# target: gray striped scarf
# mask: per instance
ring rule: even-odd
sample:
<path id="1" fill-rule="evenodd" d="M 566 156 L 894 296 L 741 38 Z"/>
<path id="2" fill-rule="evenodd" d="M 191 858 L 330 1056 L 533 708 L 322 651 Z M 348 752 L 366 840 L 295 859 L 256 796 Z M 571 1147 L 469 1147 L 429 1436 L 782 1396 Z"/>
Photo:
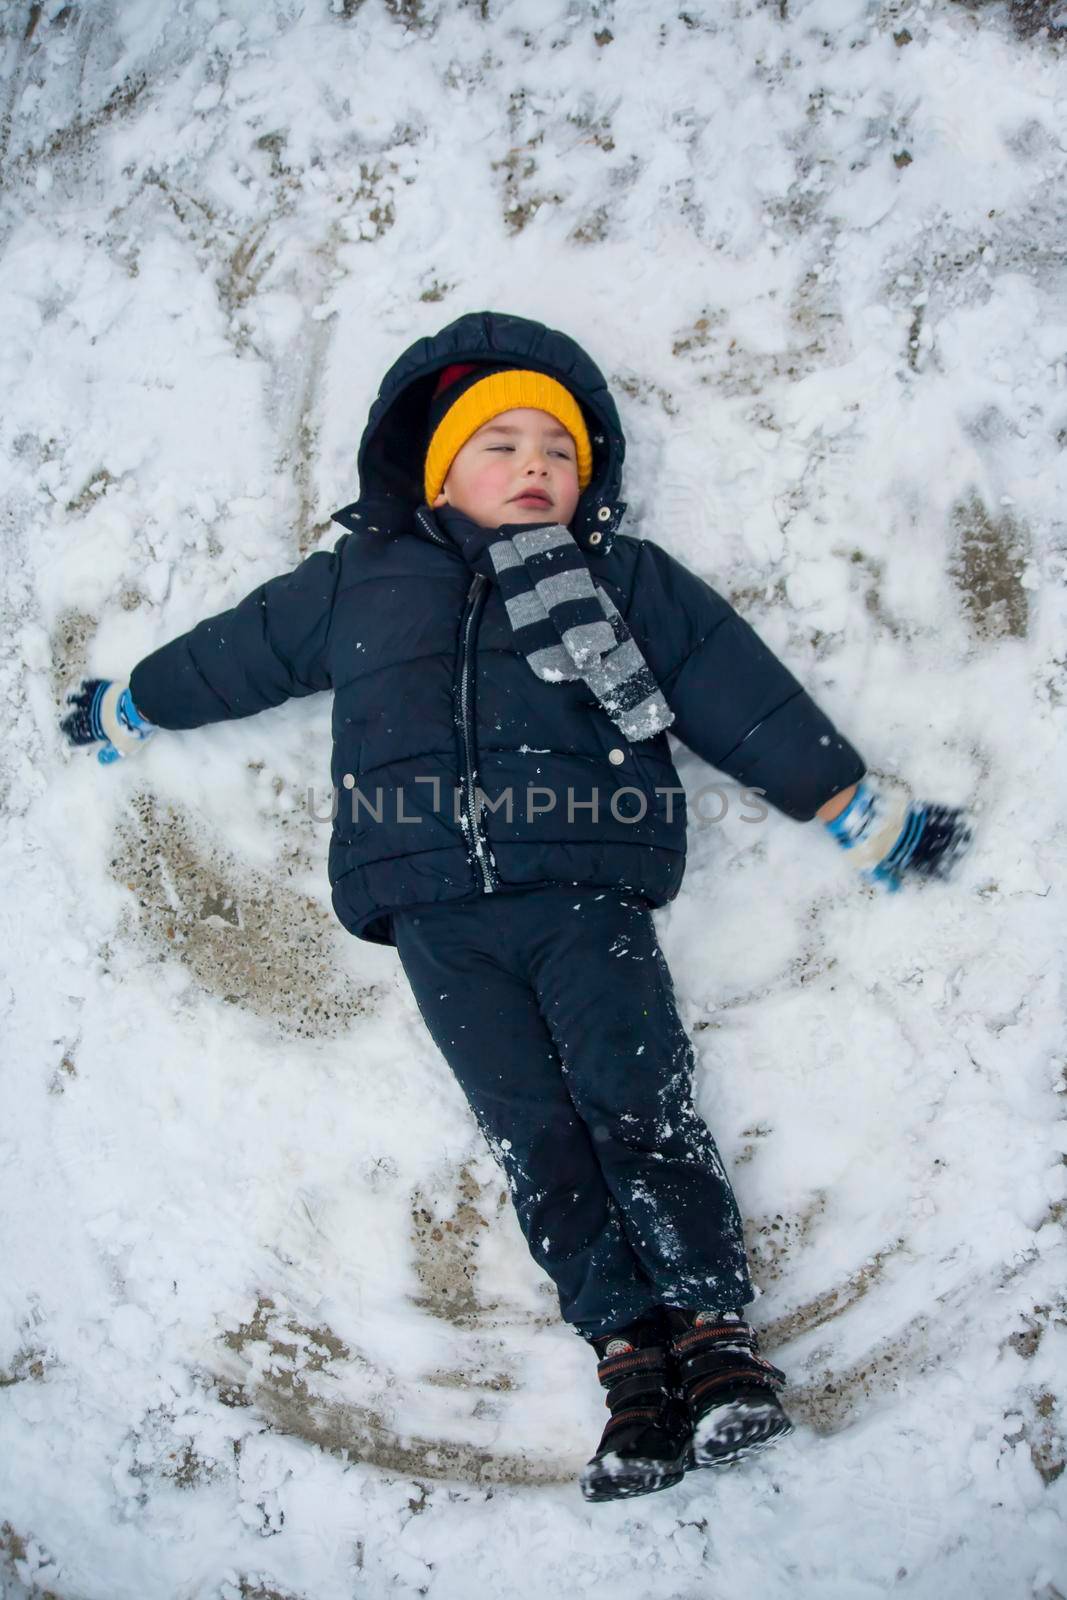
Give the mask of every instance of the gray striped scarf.
<path id="1" fill-rule="evenodd" d="M 449 506 L 435 511 L 438 520 L 463 551 L 468 564 L 484 572 L 486 552 L 497 579 L 515 639 L 536 676 L 547 683 L 583 679 L 627 739 L 634 741 L 651 738 L 671 725 L 675 718 L 628 626 L 604 588 L 594 583 L 585 560 L 569 529 L 563 525 L 513 525 L 494 530 L 482 528 Z"/>

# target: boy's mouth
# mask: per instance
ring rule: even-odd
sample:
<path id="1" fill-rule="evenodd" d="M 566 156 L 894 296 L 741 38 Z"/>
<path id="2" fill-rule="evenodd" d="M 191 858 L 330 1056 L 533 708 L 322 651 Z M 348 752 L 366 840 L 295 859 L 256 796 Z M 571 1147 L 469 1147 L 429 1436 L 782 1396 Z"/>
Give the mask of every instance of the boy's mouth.
<path id="1" fill-rule="evenodd" d="M 530 490 L 513 497 L 513 503 L 526 503 L 542 507 L 548 507 L 551 503 L 550 498 L 542 491 Z"/>

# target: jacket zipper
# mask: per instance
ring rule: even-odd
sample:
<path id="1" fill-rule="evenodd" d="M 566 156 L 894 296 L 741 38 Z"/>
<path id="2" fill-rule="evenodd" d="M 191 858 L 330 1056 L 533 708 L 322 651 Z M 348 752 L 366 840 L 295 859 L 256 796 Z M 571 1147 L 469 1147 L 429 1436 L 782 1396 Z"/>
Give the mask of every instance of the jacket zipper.
<path id="1" fill-rule="evenodd" d="M 456 547 L 451 540 L 441 535 L 419 509 L 416 513 L 416 520 L 433 542 L 455 551 Z"/>
<path id="2" fill-rule="evenodd" d="M 465 786 L 465 811 L 473 843 L 475 857 L 481 872 L 484 892 L 491 893 L 494 888 L 488 857 L 488 843 L 481 832 L 476 804 L 476 775 L 473 751 L 473 733 L 470 723 L 470 684 L 473 677 L 474 657 L 470 648 L 482 587 L 488 581 L 483 574 L 475 574 L 468 592 L 466 609 L 462 625 L 462 644 L 460 674 L 460 715 L 466 761 Z"/>

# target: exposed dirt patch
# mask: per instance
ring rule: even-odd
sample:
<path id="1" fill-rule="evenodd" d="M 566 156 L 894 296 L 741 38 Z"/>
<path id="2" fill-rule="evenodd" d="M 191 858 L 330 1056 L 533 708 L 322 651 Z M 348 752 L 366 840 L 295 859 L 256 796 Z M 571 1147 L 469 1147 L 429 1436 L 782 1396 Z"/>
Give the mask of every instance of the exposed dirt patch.
<path id="1" fill-rule="evenodd" d="M 368 1364 L 326 1328 L 309 1328 L 279 1314 L 269 1299 L 261 1299 L 251 1320 L 224 1336 L 223 1342 L 247 1372 L 255 1355 L 258 1378 L 236 1376 L 234 1370 L 214 1379 L 218 1395 L 227 1405 L 253 1407 L 281 1432 L 301 1438 L 345 1459 L 360 1461 L 406 1478 L 456 1479 L 475 1484 L 518 1483 L 560 1483 L 572 1480 L 575 1464 L 557 1459 L 527 1458 L 520 1451 L 500 1454 L 479 1445 L 395 1432 L 375 1404 L 347 1402 L 322 1393 L 323 1377 L 335 1384 L 343 1379 L 342 1363 L 358 1362 L 366 1372 Z M 503 1392 L 514 1387 L 509 1375 L 499 1371 L 437 1372 L 428 1381 L 435 1387 Z M 476 1418 L 486 1414 L 481 1400 L 470 1414 Z M 381 1387 L 393 1389 L 393 1379 L 383 1376 Z"/>
<path id="2" fill-rule="evenodd" d="M 266 153 L 270 162 L 269 174 L 273 191 L 273 208 L 276 213 L 288 212 L 292 208 L 295 197 L 302 188 L 302 168 L 286 159 L 288 130 L 283 127 L 268 132 L 256 138 L 252 147 Z"/>
<path id="3" fill-rule="evenodd" d="M 420 302 L 433 303 L 441 302 L 456 285 L 447 283 L 442 284 L 435 277 L 431 285 L 420 293 L 419 298 Z"/>
<path id="4" fill-rule="evenodd" d="M 496 1302 L 482 1302 L 475 1293 L 477 1254 L 484 1231 L 490 1226 L 489 1214 L 507 1204 L 506 1192 L 495 1196 L 474 1177 L 467 1163 L 459 1169 L 455 1189 L 456 1200 L 450 1214 L 446 1214 L 431 1185 L 415 1191 L 412 1200 L 412 1238 L 415 1271 L 423 1290 L 414 1302 L 433 1315 L 461 1326 L 470 1326 L 496 1307 Z"/>
<path id="5" fill-rule="evenodd" d="M 401 23 L 405 31 L 415 31 L 427 36 L 433 35 L 437 27 L 437 19 L 424 4 L 424 0 L 385 0 L 386 11 L 393 19 Z"/>
<path id="6" fill-rule="evenodd" d="M 975 492 L 970 497 L 956 505 L 951 516 L 955 545 L 948 570 L 960 593 L 972 633 L 986 641 L 1010 637 L 1026 637 L 1028 627 L 1028 595 L 1020 580 L 1030 555 L 1029 541 L 1024 531 L 1008 513 L 994 519 Z"/>
<path id="7" fill-rule="evenodd" d="M 1026 1444 L 1035 1468 L 1046 1485 L 1056 1482 L 1067 1467 L 1067 1429 L 1062 1402 L 1047 1389 L 1030 1387 L 1025 1390 L 1021 1413 L 1015 1413 L 1015 1430 L 1005 1435 L 1007 1445 Z M 1009 1347 L 1027 1362 L 1035 1358 L 1049 1325 L 1067 1329 L 1067 1299 L 1053 1304 L 1038 1304 L 1021 1317 L 1025 1327 L 1009 1336 L 1002 1347 Z"/>
<path id="8" fill-rule="evenodd" d="M 531 181 L 537 173 L 537 159 L 528 153 L 528 147 L 510 149 L 502 160 L 491 163 L 492 170 L 503 172 L 503 219 L 508 230 L 513 235 L 521 232 L 544 204 L 562 204 L 562 197 L 557 193 L 536 188 Z"/>
<path id="9" fill-rule="evenodd" d="M 672 354 L 700 368 L 698 380 L 728 398 L 763 395 L 780 377 L 795 382 L 843 358 L 837 345 L 843 319 L 824 300 L 803 292 L 794 303 L 792 320 L 799 333 L 809 335 L 780 351 L 752 351 L 736 338 L 728 336 L 726 313 L 705 311 L 690 328 L 682 331 L 672 344 Z"/>
<path id="10" fill-rule="evenodd" d="M 1022 40 L 1044 41 L 1060 54 L 1067 40 L 1067 34 L 1061 8 L 1046 0 L 1008 0 L 1008 14 L 1015 32 Z M 990 0 L 953 0 L 959 7 L 980 13 L 987 8 L 996 13 L 1002 9 L 999 4 L 990 5 Z"/>
<path id="11" fill-rule="evenodd" d="M 1024 1359 L 1032 1359 L 1039 1347 L 1043 1329 L 1041 1325 L 1027 1317 L 1023 1318 L 1027 1325 L 1024 1330 L 1018 1331 L 1009 1336 L 1007 1343 L 1019 1355 Z"/>
<path id="12" fill-rule="evenodd" d="M 566 122 L 580 131 L 579 144 L 591 144 L 606 152 L 615 150 L 610 113 L 596 117 L 592 108 L 596 102 L 589 96 L 586 106 L 581 109 L 567 113 Z"/>
<path id="13" fill-rule="evenodd" d="M 513 234 L 521 232 L 543 204 L 560 204 L 563 198 L 559 194 L 538 188 L 533 181 L 537 173 L 537 159 L 533 152 L 543 144 L 545 115 L 540 107 L 531 104 L 525 89 L 519 88 L 509 95 L 507 110 L 507 131 L 510 145 L 502 159 L 491 163 L 491 171 L 503 173 L 503 218 L 508 231 Z"/>
<path id="14" fill-rule="evenodd" d="M 572 231 L 569 237 L 573 242 L 580 244 L 590 244 L 602 242 L 608 235 L 610 223 L 610 212 L 606 206 L 598 206 L 583 219 Z"/>
<path id="15" fill-rule="evenodd" d="M 277 1309 L 272 1299 L 261 1297 L 250 1320 L 222 1336 L 227 1358 L 211 1380 L 220 1401 L 233 1408 L 253 1408 L 281 1432 L 297 1436 L 333 1454 L 409 1478 L 460 1480 L 474 1485 L 571 1483 L 577 1463 L 555 1456 L 526 1456 L 520 1449 L 501 1453 L 477 1441 L 421 1437 L 417 1430 L 398 1431 L 389 1418 L 397 1409 L 397 1384 L 404 1376 L 379 1371 L 325 1327 L 307 1326 Z M 475 1292 L 476 1253 L 492 1213 L 508 1203 L 506 1189 L 497 1194 L 492 1183 L 480 1184 L 466 1164 L 456 1174 L 451 1197 L 439 1202 L 428 1190 L 413 1195 L 413 1244 L 422 1292 L 414 1303 L 451 1324 L 468 1327 L 487 1322 L 495 1304 L 479 1300 Z M 516 1390 L 505 1341 L 492 1337 L 489 1349 L 478 1349 L 469 1367 L 440 1368 L 418 1381 L 432 1389 L 471 1393 L 473 1403 L 462 1413 L 474 1424 L 494 1421 L 501 1412 L 493 1398 Z M 337 1389 L 357 1367 L 360 1383 L 372 1382 L 378 1391 L 358 1400 L 340 1398 Z M 399 1406 L 399 1416 L 418 1416 L 418 1386 Z M 535 1326 L 556 1320 L 549 1315 L 532 1319 Z"/>
<path id="16" fill-rule="evenodd" d="M 58 1567 L 34 1537 L 21 1534 L 5 1520 L 0 1526 L 0 1578 L 6 1573 L 16 1587 L 12 1594 L 22 1600 L 63 1600 L 63 1596 L 51 1586 L 51 1580 L 58 1576 Z"/>
<path id="17" fill-rule="evenodd" d="M 50 656 L 50 667 L 53 696 L 56 702 L 62 704 L 65 692 L 80 678 L 86 674 L 87 644 L 97 631 L 98 623 L 93 616 L 74 610 L 61 614 L 53 635 Z"/>
<path id="18" fill-rule="evenodd" d="M 742 1147 L 734 1160 L 737 1165 L 745 1164 L 751 1161 L 758 1146 L 758 1141 L 769 1136 L 773 1131 L 772 1125 L 764 1123 L 758 1123 L 750 1127 L 742 1130 L 742 1136 L 747 1142 Z"/>
<path id="19" fill-rule="evenodd" d="M 890 1389 L 904 1369 L 913 1375 L 940 1360 L 940 1356 L 927 1357 L 925 1342 L 927 1322 L 920 1318 L 895 1340 L 885 1342 L 851 1367 L 836 1371 L 827 1364 L 820 1372 L 817 1365 L 806 1381 L 789 1385 L 789 1410 L 821 1432 L 834 1432 L 852 1419 L 865 1399 Z M 775 1348 L 839 1318 L 880 1282 L 887 1264 L 905 1245 L 902 1237 L 877 1252 L 848 1278 L 763 1327 L 760 1341 L 772 1355 Z M 813 1226 L 825 1208 L 826 1194 L 818 1191 L 803 1210 L 794 1216 L 780 1215 L 746 1223 L 746 1241 L 755 1283 L 764 1289 L 782 1279 L 799 1253 L 809 1246 Z"/>
<path id="20" fill-rule="evenodd" d="M 672 354 L 676 357 L 688 356 L 694 358 L 712 344 L 716 331 L 724 326 L 727 320 L 727 313 L 723 310 L 712 310 L 705 308 L 689 329 L 683 331 L 672 343 Z"/>
<path id="21" fill-rule="evenodd" d="M 731 605 L 738 610 L 761 608 L 766 609 L 774 609 L 780 606 L 788 607 L 788 597 L 784 578 L 779 577 L 768 583 L 745 584 L 727 587 L 724 592 Z"/>
<path id="22" fill-rule="evenodd" d="M 925 1318 L 916 1318 L 899 1336 L 880 1345 L 850 1367 L 835 1371 L 828 1366 L 816 1373 L 806 1382 L 790 1386 L 787 1397 L 788 1410 L 821 1433 L 835 1433 L 854 1419 L 864 1402 L 892 1390 L 903 1375 L 912 1380 L 941 1361 L 940 1355 L 930 1352 L 928 1342 L 930 1325 Z M 767 1330 L 767 1346 L 773 1348 L 773 1330 Z M 846 1307 L 842 1304 L 827 1315 L 834 1315 Z"/>
<path id="23" fill-rule="evenodd" d="M 516 1387 L 512 1377 L 505 1373 L 483 1373 L 454 1369 L 436 1371 L 427 1375 L 425 1381 L 435 1387 L 488 1390 L 496 1393 L 513 1391 Z"/>
<path id="24" fill-rule="evenodd" d="M 885 1265 L 904 1245 L 904 1239 L 900 1238 L 879 1252 L 841 1284 L 830 1288 L 774 1322 L 767 1328 L 767 1337 L 777 1343 L 783 1343 L 835 1319 L 865 1296 L 881 1279 Z M 802 1217 L 799 1221 L 800 1229 L 796 1240 L 784 1240 L 777 1248 L 777 1253 L 768 1274 L 770 1282 L 781 1275 L 782 1265 L 796 1244 L 806 1237 L 810 1217 Z M 754 1276 L 757 1283 L 761 1283 L 761 1274 L 768 1271 L 754 1262 Z"/>
<path id="25" fill-rule="evenodd" d="M 177 1429 L 175 1413 L 164 1406 L 148 1411 L 130 1437 L 131 1459 L 126 1472 L 140 1484 L 139 1499 L 144 1503 L 161 1483 L 171 1484 L 185 1491 L 221 1481 L 232 1475 L 232 1460 L 221 1461 L 199 1453 L 192 1443 Z"/>
<path id="26" fill-rule="evenodd" d="M 84 514 L 95 504 L 98 497 L 105 493 L 107 489 L 117 481 L 106 468 L 101 467 L 89 477 L 81 490 L 65 506 L 66 513 L 73 515 Z"/>
<path id="27" fill-rule="evenodd" d="M 717 1029 L 723 1026 L 718 1014 L 759 1004 L 769 995 L 813 982 L 834 971 L 837 965 L 836 958 L 827 956 L 819 945 L 813 944 L 796 953 L 781 971 L 756 987 L 733 995 L 724 995 L 716 1000 L 716 1016 L 697 1020 L 691 1029 L 695 1033 Z"/>
<path id="28" fill-rule="evenodd" d="M 223 1335 L 223 1344 L 237 1355 L 246 1356 L 249 1345 L 262 1344 L 267 1348 L 271 1388 L 281 1394 L 308 1394 L 308 1376 L 328 1372 L 332 1362 L 349 1362 L 357 1359 L 343 1342 L 326 1326 L 308 1327 L 282 1315 L 269 1297 L 259 1297 L 252 1319 Z"/>
<path id="29" fill-rule="evenodd" d="M 1067 1328 L 1067 1299 L 1054 1306 L 1043 1304 L 1034 1305 L 1032 1312 L 1023 1314 L 1024 1328 L 1008 1336 L 1005 1344 L 1027 1361 L 1036 1355 L 1049 1324 Z"/>
<path id="30" fill-rule="evenodd" d="M 36 432 L 24 431 L 15 436 L 11 443 L 10 450 L 13 457 L 22 463 L 29 473 L 37 472 L 44 464 L 62 458 L 64 446 L 55 436 L 46 436 Z"/>
<path id="31" fill-rule="evenodd" d="M 380 1414 L 367 1407 L 334 1403 L 298 1403 L 295 1398 L 268 1392 L 261 1386 L 255 1393 L 255 1405 L 280 1431 L 297 1436 L 334 1454 L 376 1467 L 402 1477 L 455 1480 L 478 1485 L 512 1484 L 520 1485 L 572 1483 L 576 1462 L 554 1458 L 525 1457 L 521 1452 L 499 1454 L 488 1449 L 462 1442 L 397 1434 L 388 1427 Z"/>
<path id="32" fill-rule="evenodd" d="M 840 299 L 831 277 L 818 270 L 809 270 L 799 281 L 794 291 L 789 308 L 791 323 L 805 339 L 804 349 L 810 353 L 843 355 L 844 321 Z"/>
<path id="33" fill-rule="evenodd" d="M 832 227 L 823 212 L 830 193 L 819 146 L 821 124 L 825 121 L 830 97 L 822 88 L 809 95 L 805 124 L 789 142 L 793 157 L 794 176 L 784 195 L 775 195 L 768 198 L 766 210 L 779 234 L 813 241 L 820 234 L 824 236 L 823 251 Z M 781 67 L 799 65 L 786 51 L 782 59 Z M 769 86 L 774 80 L 772 66 L 770 78 L 765 71 L 760 73 Z"/>
<path id="34" fill-rule="evenodd" d="M 676 416 L 679 409 L 670 391 L 648 379 L 631 374 L 613 373 L 611 380 L 612 386 L 634 400 L 643 403 L 657 401 L 667 416 Z"/>
<path id="35" fill-rule="evenodd" d="M 348 216 L 348 231 L 351 238 L 372 243 L 382 237 L 395 223 L 395 188 L 389 177 L 397 172 L 397 163 L 373 162 L 359 164 L 360 182 L 353 194 Z"/>
<path id="36" fill-rule="evenodd" d="M 849 553 L 850 573 L 850 588 L 858 588 L 862 595 L 865 608 L 870 617 L 894 638 L 910 638 L 910 629 L 886 610 L 882 596 L 885 566 L 883 562 L 858 549 L 854 549 Z"/>
<path id="37" fill-rule="evenodd" d="M 269 220 L 258 224 L 241 237 L 227 259 L 225 267 L 216 280 L 221 303 L 230 317 L 242 309 L 259 291 L 264 278 L 275 258 L 276 252 L 263 248 L 270 226 Z"/>
<path id="38" fill-rule="evenodd" d="M 193 832 L 177 813 L 148 793 L 138 793 L 131 802 L 110 865 L 112 876 L 136 894 L 138 911 L 127 919 L 160 949 L 160 959 L 175 958 L 186 966 L 205 990 L 309 1038 L 343 1035 L 357 1018 L 374 1013 L 381 988 L 346 984 L 344 953 L 337 948 L 341 934 L 331 913 L 317 902 L 281 886 L 276 878 L 245 869 Z M 288 853 L 305 865 L 299 844 Z"/>
<path id="39" fill-rule="evenodd" d="M 881 293 L 887 306 L 909 317 L 911 325 L 908 340 L 909 366 L 921 371 L 934 338 L 926 339 L 927 349 L 922 348 L 922 328 L 935 328 L 949 311 L 990 302 L 997 276 L 1009 270 L 1061 284 L 1063 268 L 1060 219 L 1055 210 L 1055 187 L 1046 184 L 1024 197 L 1009 211 L 990 210 L 977 227 L 961 227 L 956 217 L 944 211 L 932 213 L 919 224 L 906 252 L 886 261 Z M 965 150 L 969 134 L 962 116 L 958 126 L 943 124 L 938 133 L 951 146 Z M 1033 426 L 1041 425 L 1039 414 L 1034 413 Z"/>
<path id="40" fill-rule="evenodd" d="M 282 453 L 281 460 L 291 474 L 297 493 L 298 554 L 303 560 L 331 525 L 330 521 L 317 521 L 318 492 L 315 465 L 320 456 L 319 427 L 315 420 L 322 374 L 327 359 L 330 337 L 330 324 L 325 321 L 311 323 L 305 342 L 305 360 L 302 374 L 294 444 Z"/>
<path id="41" fill-rule="evenodd" d="M 1046 1389 L 1031 1396 L 1032 1413 L 1024 1423 L 1023 1433 L 1034 1466 L 1046 1485 L 1053 1483 L 1062 1475 L 1067 1465 L 1067 1447 L 1062 1424 L 1062 1409 L 1055 1395 Z"/>
<path id="42" fill-rule="evenodd" d="M 49 1364 L 45 1352 L 35 1348 L 28 1348 L 16 1354 L 9 1368 L 0 1368 L 0 1389 L 24 1382 L 42 1380 L 45 1376 Z"/>
<path id="43" fill-rule="evenodd" d="M 290 1590 L 283 1590 L 275 1586 L 272 1580 L 260 1574 L 241 1575 L 235 1588 L 230 1582 L 225 1584 L 221 1593 L 221 1600 L 304 1600 L 304 1596 Z"/>
<path id="44" fill-rule="evenodd" d="M 13 1528 L 6 1520 L 0 1527 L 0 1551 L 15 1561 L 24 1561 L 26 1557 L 26 1542 Z"/>
<path id="45" fill-rule="evenodd" d="M 60 1095 L 64 1093 L 69 1083 L 77 1078 L 77 1070 L 73 1046 L 63 1052 L 58 1065 L 48 1085 L 48 1093 L 55 1095 Z"/>
<path id="46" fill-rule="evenodd" d="M 76 118 L 64 127 L 53 132 L 39 148 L 21 152 L 7 164 L 8 184 L 34 170 L 38 165 L 77 160 L 90 150 L 102 132 L 115 121 L 124 119 L 138 104 L 148 87 L 148 79 L 144 73 L 138 73 L 116 86 L 99 108 L 85 116 Z M 0 133 L 0 154 L 6 152 L 12 125 L 10 118 L 5 118 Z M 24 42 L 31 41 L 31 54 L 27 57 L 31 79 L 34 69 L 34 53 L 43 47 L 32 39 L 32 29 Z M 59 16 L 71 14 L 75 8 L 67 7 Z"/>
<path id="47" fill-rule="evenodd" d="M 267 180 L 271 186 L 271 208 L 249 229 L 218 215 L 213 205 L 187 190 L 166 173 L 150 165 L 141 177 L 141 191 L 158 190 L 176 217 L 214 284 L 219 302 L 226 315 L 226 334 L 239 356 L 252 349 L 257 354 L 247 308 L 263 287 L 277 252 L 267 243 L 277 219 L 294 212 L 302 189 L 302 175 L 284 164 L 285 133 L 271 132 L 254 141 L 252 149 L 267 154 L 270 165 Z"/>
<path id="48" fill-rule="evenodd" d="M 767 1288 L 781 1278 L 789 1260 L 807 1245 L 814 1222 L 825 1212 L 826 1196 L 824 1191 L 816 1191 L 804 1209 L 792 1216 L 779 1214 L 761 1219 L 745 1219 L 746 1246 L 754 1280 L 761 1289 Z M 775 1324 L 775 1336 L 781 1338 L 781 1324 Z"/>

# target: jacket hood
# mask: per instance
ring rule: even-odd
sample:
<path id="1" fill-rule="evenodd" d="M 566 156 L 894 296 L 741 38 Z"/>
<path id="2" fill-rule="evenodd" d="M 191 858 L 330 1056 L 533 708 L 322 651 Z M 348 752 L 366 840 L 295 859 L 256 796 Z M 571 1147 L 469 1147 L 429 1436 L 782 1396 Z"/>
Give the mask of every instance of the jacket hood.
<path id="1" fill-rule="evenodd" d="M 331 518 L 345 527 L 368 526 L 368 512 L 373 511 L 375 525 L 390 531 L 412 531 L 415 511 L 423 504 L 423 470 L 430 399 L 441 369 L 453 363 L 470 361 L 504 368 L 521 367 L 547 374 L 567 386 L 584 412 L 593 448 L 592 480 L 581 495 L 571 526 L 577 544 L 591 554 L 607 554 L 626 507 L 619 499 L 625 444 L 617 409 L 602 373 L 585 351 L 568 335 L 527 319 L 503 313 L 485 311 L 465 314 L 434 335 L 420 339 L 410 346 L 387 371 L 370 411 L 357 455 L 360 498 Z"/>

